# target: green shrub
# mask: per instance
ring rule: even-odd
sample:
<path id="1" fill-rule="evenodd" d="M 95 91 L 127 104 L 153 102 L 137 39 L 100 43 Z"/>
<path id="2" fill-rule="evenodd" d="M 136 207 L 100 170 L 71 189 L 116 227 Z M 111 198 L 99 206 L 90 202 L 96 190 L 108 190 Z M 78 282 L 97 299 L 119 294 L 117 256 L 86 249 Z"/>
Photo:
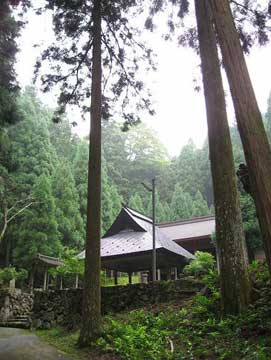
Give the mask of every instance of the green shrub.
<path id="1" fill-rule="evenodd" d="M 213 270 L 215 265 L 215 260 L 212 254 L 205 252 L 197 251 L 195 254 L 196 259 L 192 260 L 184 269 L 184 273 L 187 275 L 192 275 L 196 277 L 201 277 L 204 275 L 208 274 L 210 270 Z"/>
<path id="2" fill-rule="evenodd" d="M 120 356 L 121 359 L 130 360 L 154 360 L 171 359 L 171 354 L 169 348 L 169 343 L 167 339 L 168 332 L 164 330 L 156 322 L 156 318 L 152 315 L 147 316 L 144 312 L 144 322 L 142 316 L 143 312 L 138 312 L 136 316 L 132 316 L 128 324 L 121 321 L 108 318 L 102 335 L 97 341 L 97 345 L 105 351 L 111 351 Z M 157 318 L 159 322 L 159 317 L 157 317 Z"/>
<path id="3" fill-rule="evenodd" d="M 0 269 L 0 284 L 2 285 L 6 285 L 13 279 L 21 281 L 24 281 L 27 277 L 27 270 L 24 269 L 16 270 L 16 268 L 12 267 L 5 267 L 7 268 Z"/>
<path id="4" fill-rule="evenodd" d="M 253 261 L 250 265 L 249 269 L 251 278 L 254 283 L 260 286 L 270 282 L 270 276 L 267 264 L 260 261 Z"/>

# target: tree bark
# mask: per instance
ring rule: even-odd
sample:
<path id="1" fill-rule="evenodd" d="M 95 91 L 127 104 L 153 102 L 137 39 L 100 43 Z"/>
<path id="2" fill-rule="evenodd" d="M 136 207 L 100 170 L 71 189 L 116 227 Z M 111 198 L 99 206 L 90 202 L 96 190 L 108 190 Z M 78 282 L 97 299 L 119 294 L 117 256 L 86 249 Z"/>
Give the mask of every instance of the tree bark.
<path id="1" fill-rule="evenodd" d="M 237 187 L 231 140 L 227 117 L 225 100 L 215 35 L 210 9 L 207 0 L 195 0 L 195 4 L 200 48 L 201 63 L 205 97 L 207 115 L 210 156 L 214 195 L 216 222 L 216 238 L 219 261 L 220 273 L 222 306 L 225 313 L 238 313 L 248 306 L 250 295 L 250 286 L 247 267 L 247 259 L 245 241 L 242 223 L 239 194 Z"/>
<path id="2" fill-rule="evenodd" d="M 271 274 L 271 154 L 270 147 L 264 127 L 261 114 L 257 102 L 238 35 L 231 12 L 228 0 L 210 0 L 221 50 L 223 57 L 223 61 L 229 83 L 236 115 L 237 123 L 243 146 L 249 173 L 252 195 L 254 199 L 261 229 L 266 257 L 270 272 Z"/>
<path id="3" fill-rule="evenodd" d="M 93 45 L 91 103 L 91 120 L 90 143 L 88 179 L 88 193 L 87 216 L 86 243 L 84 286 L 82 318 L 82 324 L 78 343 L 81 347 L 89 345 L 100 333 L 101 321 L 101 296 L 100 273 L 101 269 L 100 250 L 101 222 L 101 101 L 101 84 L 102 78 L 101 55 L 101 0 L 95 0 L 93 11 Z"/>

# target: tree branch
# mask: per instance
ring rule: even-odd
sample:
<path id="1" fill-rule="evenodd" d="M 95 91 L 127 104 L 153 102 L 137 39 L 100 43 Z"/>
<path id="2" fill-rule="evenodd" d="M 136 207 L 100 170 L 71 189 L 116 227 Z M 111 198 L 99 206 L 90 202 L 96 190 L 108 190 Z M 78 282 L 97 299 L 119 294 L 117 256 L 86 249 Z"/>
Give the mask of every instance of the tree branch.
<path id="1" fill-rule="evenodd" d="M 39 203 L 37 202 L 31 202 L 18 211 L 7 220 L 7 224 L 9 223 L 16 217 L 25 210 L 32 205 L 36 203 Z"/>

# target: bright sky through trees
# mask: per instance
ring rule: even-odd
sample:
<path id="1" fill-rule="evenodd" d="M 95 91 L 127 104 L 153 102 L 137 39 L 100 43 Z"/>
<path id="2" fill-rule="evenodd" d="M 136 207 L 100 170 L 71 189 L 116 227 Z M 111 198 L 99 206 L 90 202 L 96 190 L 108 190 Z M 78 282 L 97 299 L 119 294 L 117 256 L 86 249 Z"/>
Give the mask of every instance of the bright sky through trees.
<path id="1" fill-rule="evenodd" d="M 196 78 L 201 86 L 200 71 L 199 67 L 200 59 L 189 49 L 178 47 L 175 42 L 167 42 L 163 40 L 158 32 L 150 33 L 146 31 L 144 35 L 156 54 L 158 67 L 155 73 L 144 74 L 144 78 L 152 92 L 156 113 L 154 117 L 147 116 L 141 120 L 147 122 L 156 129 L 162 141 L 172 155 L 177 155 L 191 137 L 197 146 L 201 146 L 207 135 L 207 130 L 203 92 L 195 92 L 193 79 Z M 20 43 L 21 51 L 18 56 L 17 72 L 21 86 L 31 84 L 35 59 L 41 51 L 42 47 L 50 44 L 53 38 L 50 15 L 37 16 L 33 13 L 29 13 L 27 26 L 22 32 Z M 268 95 L 271 89 L 271 71 L 270 66 L 271 44 L 263 48 L 255 47 L 247 58 L 250 72 L 259 104 L 262 112 L 266 111 Z M 81 135 L 87 135 L 89 123 L 80 120 L 81 116 L 78 111 L 69 109 L 69 118 L 79 124 L 74 130 Z M 41 99 L 51 106 L 55 106 L 57 98 L 56 94 L 41 94 Z M 233 122 L 234 116 L 228 91 L 227 101 L 229 108 L 229 119 Z M 167 21 L 162 16 L 158 19 L 162 23 Z M 34 48 L 34 44 L 40 44 L 41 48 Z M 39 3 L 43 0 L 37 0 L 34 5 Z"/>

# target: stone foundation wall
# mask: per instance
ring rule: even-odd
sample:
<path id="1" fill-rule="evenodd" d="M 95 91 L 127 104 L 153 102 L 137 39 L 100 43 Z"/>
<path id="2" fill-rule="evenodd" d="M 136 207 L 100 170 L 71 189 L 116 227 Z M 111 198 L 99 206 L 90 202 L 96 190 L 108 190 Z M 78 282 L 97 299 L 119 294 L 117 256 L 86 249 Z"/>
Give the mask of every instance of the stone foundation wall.
<path id="1" fill-rule="evenodd" d="M 0 289 L 0 321 L 6 321 L 11 318 L 22 315 L 27 315 L 32 311 L 33 305 L 33 295 L 21 292 L 21 290 L 17 289 L 9 290 L 11 289 Z"/>
<path id="2" fill-rule="evenodd" d="M 144 306 L 158 303 L 162 303 L 179 300 L 193 295 L 202 288 L 202 283 L 190 279 L 183 279 L 175 281 L 164 281 L 147 284 L 138 284 L 123 286 L 108 287 L 102 288 L 102 313 L 105 314 L 120 312 L 124 310 L 139 308 Z M 69 289 L 65 290 L 58 290 L 43 292 L 35 292 L 34 296 L 33 319 L 33 327 L 47 329 L 58 324 L 64 326 L 72 327 L 80 322 L 82 299 L 82 289 Z"/>

